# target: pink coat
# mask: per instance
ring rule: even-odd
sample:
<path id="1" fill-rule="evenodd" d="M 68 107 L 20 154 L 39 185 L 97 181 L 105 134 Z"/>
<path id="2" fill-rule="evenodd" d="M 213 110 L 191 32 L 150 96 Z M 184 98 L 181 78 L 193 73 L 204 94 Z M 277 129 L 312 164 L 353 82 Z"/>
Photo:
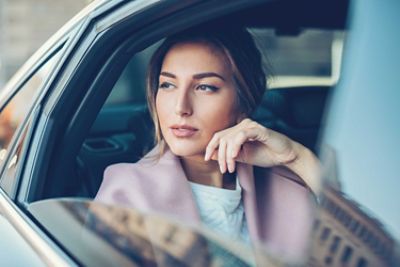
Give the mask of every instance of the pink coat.
<path id="1" fill-rule="evenodd" d="M 250 165 L 238 163 L 237 168 L 237 173 L 242 187 L 244 208 L 249 232 L 253 244 L 263 244 L 270 252 L 291 260 L 302 260 L 308 255 L 309 240 L 314 216 L 315 202 L 310 191 L 301 179 L 293 173 L 282 167 L 264 168 L 254 168 Z M 148 155 L 136 163 L 121 163 L 108 166 L 105 171 L 103 180 L 95 200 L 110 204 L 115 204 L 129 207 L 144 211 L 155 211 L 161 213 L 168 213 L 188 222 L 200 223 L 200 218 L 190 186 L 178 158 L 167 150 L 158 162 L 150 155 L 155 155 L 157 149 L 153 149 Z"/>

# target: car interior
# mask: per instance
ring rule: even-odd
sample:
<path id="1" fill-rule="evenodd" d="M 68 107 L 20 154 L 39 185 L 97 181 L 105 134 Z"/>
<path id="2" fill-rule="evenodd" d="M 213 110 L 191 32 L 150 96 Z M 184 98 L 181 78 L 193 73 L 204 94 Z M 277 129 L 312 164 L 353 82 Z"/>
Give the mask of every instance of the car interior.
<path id="1" fill-rule="evenodd" d="M 151 45 L 134 54 L 114 82 L 107 98 L 96 113 L 94 121 L 86 121 L 90 126 L 90 132 L 79 133 L 85 137 L 79 144 L 77 154 L 72 148 L 67 157 L 56 159 L 60 165 L 55 164 L 48 172 L 48 177 L 57 177 L 57 180 L 47 179 L 44 184 L 43 191 L 38 199 L 58 197 L 75 197 L 94 198 L 103 178 L 103 172 L 108 165 L 120 162 L 136 162 L 154 146 L 153 129 L 153 124 L 147 108 L 145 93 L 145 84 L 146 68 L 152 54 L 160 43 L 160 38 Z M 268 88 L 265 93 L 260 105 L 251 118 L 263 125 L 284 134 L 317 152 L 318 137 L 320 132 L 324 108 L 333 85 L 292 85 L 275 88 Z M 275 28 L 262 22 L 263 14 L 257 14 L 252 10 L 253 19 L 249 22 L 243 20 L 248 28 L 263 29 L 271 31 L 277 36 L 289 35 L 295 39 L 301 35 L 303 29 L 286 27 L 284 23 L 281 27 Z M 320 26 L 328 32 L 343 27 L 343 18 L 331 21 L 322 21 Z M 73 167 L 61 164 L 70 158 L 74 158 Z M 236 20 L 234 14 L 224 20 Z M 260 49 L 262 53 L 266 52 L 262 43 Z M 241 14 L 247 18 L 252 16 L 243 12 Z M 63 148 L 66 152 L 70 148 Z M 298 23 L 294 20 L 294 24 Z"/>
<path id="2" fill-rule="evenodd" d="M 120 162 L 136 162 L 154 146 L 154 127 L 145 101 L 145 67 L 151 53 L 144 51 L 135 56 L 128 65 L 114 87 L 111 94 L 101 110 L 91 128 L 89 136 L 85 140 L 77 157 L 78 174 L 84 182 L 82 195 L 86 197 L 94 197 L 101 183 L 104 170 L 108 165 Z M 329 86 L 299 86 L 267 90 L 260 105 L 251 117 L 264 126 L 282 133 L 301 143 L 316 152 L 318 136 L 321 125 L 323 110 L 330 90 Z"/>

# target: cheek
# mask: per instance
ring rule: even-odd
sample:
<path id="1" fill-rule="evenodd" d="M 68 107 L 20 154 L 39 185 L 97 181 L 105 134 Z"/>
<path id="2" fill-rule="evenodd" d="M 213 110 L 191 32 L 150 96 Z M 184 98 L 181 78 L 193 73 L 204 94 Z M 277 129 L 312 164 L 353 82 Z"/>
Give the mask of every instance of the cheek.
<path id="1" fill-rule="evenodd" d="M 228 101 L 225 97 L 222 101 L 215 101 L 214 103 L 210 101 L 204 104 L 202 109 L 200 109 L 202 114 L 198 117 L 202 118 L 204 124 L 207 125 L 207 130 L 208 134 L 214 134 L 214 133 L 233 126 L 236 124 L 237 117 L 236 112 L 235 105 L 234 101 Z"/>

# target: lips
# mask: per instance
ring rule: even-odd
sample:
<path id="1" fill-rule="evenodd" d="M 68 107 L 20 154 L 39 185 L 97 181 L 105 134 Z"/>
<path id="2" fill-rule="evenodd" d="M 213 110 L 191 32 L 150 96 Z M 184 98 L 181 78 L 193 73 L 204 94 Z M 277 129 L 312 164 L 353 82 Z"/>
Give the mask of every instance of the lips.
<path id="1" fill-rule="evenodd" d="M 191 137 L 197 133 L 198 129 L 188 125 L 174 125 L 170 127 L 170 128 L 173 134 L 177 137 L 182 138 L 186 138 Z"/>

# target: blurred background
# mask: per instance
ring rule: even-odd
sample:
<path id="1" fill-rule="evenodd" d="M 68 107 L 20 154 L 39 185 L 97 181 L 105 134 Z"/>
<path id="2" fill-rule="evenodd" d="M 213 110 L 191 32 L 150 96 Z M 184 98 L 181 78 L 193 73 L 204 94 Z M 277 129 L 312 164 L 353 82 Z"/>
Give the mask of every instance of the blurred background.
<path id="1" fill-rule="evenodd" d="M 45 41 L 78 12 L 88 4 L 92 0 L 75 0 L 71 1 L 67 0 L 0 0 L 0 89 L 18 69 Z"/>
<path id="2" fill-rule="evenodd" d="M 64 24 L 93 0 L 0 0 L 0 89 L 34 52 Z M 268 50 L 268 60 L 273 67 L 273 75 L 277 78 L 270 81 L 272 87 L 290 86 L 294 80 L 299 85 L 299 78 L 304 79 L 304 83 L 310 84 L 315 83 L 326 83 L 330 85 L 336 82 L 338 77 L 338 67 L 340 66 L 341 46 L 343 39 L 343 34 L 339 32 L 325 32 L 316 30 L 305 33 L 300 38 L 283 33 L 281 38 L 276 38 L 275 33 L 271 32 L 263 35 L 260 43 L 268 42 L 268 47 L 262 47 Z"/>

